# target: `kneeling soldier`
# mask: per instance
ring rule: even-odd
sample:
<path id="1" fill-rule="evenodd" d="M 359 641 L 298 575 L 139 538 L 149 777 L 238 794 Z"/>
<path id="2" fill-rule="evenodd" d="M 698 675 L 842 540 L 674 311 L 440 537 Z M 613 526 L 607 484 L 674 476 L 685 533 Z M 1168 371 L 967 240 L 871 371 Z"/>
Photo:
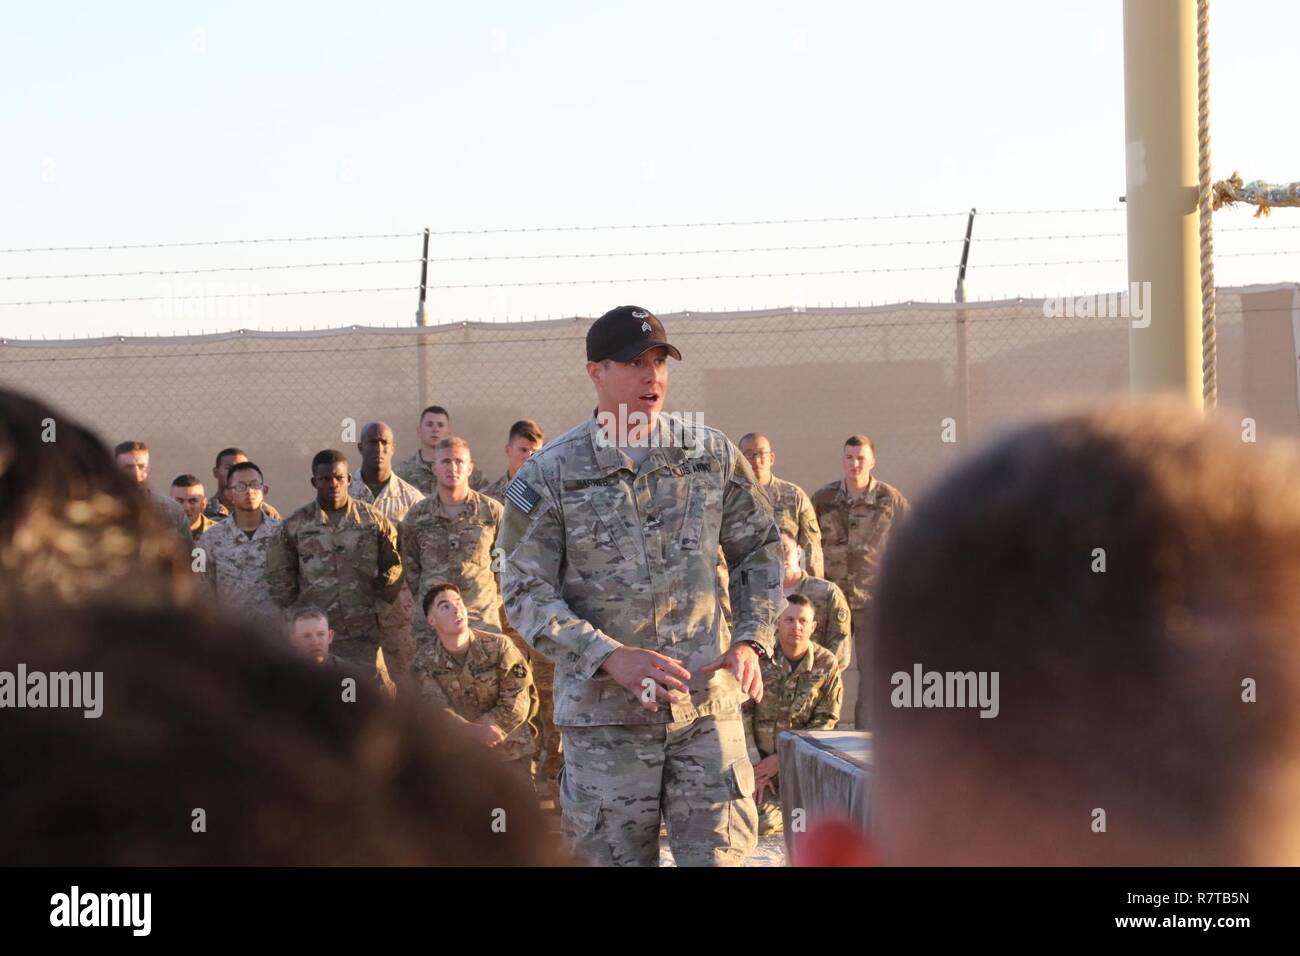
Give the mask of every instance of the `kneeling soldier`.
<path id="1" fill-rule="evenodd" d="M 441 582 L 433 584 L 423 597 L 423 609 L 435 639 L 422 640 L 415 654 L 413 674 L 422 698 L 467 725 L 470 732 L 506 760 L 518 766 L 531 782 L 534 771 L 539 699 L 528 664 L 508 636 L 470 629 L 469 616 L 455 583 Z"/>
<path id="2" fill-rule="evenodd" d="M 762 757 L 754 761 L 755 797 L 759 812 L 759 834 L 778 832 L 783 828 L 777 778 L 779 768 L 776 750 L 776 738 L 783 730 L 831 730 L 838 724 L 843 694 L 843 682 L 834 654 L 811 641 L 814 624 L 813 606 L 806 596 L 790 593 L 787 606 L 776 620 L 780 651 L 761 663 L 764 691 L 761 700 L 747 704 L 751 711 L 747 726 L 751 735 L 751 758 Z"/>

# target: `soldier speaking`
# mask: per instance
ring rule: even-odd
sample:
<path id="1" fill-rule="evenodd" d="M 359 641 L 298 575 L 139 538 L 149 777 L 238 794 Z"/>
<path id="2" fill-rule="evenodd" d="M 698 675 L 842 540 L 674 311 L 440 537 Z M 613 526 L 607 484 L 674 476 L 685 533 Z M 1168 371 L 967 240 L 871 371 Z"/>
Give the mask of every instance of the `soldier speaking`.
<path id="1" fill-rule="evenodd" d="M 506 510 L 500 542 L 505 554 L 501 577 L 507 617 L 529 644 L 555 662 L 555 723 L 562 733 L 565 762 L 559 786 L 564 828 L 576 851 L 598 864 L 656 865 L 661 814 L 667 823 L 670 847 L 678 865 L 736 865 L 755 847 L 757 816 L 741 714 L 743 701 L 763 697 L 760 660 L 774 653 L 774 620 L 781 604 L 781 548 L 773 514 L 742 454 L 721 432 L 685 417 L 661 414 L 667 391 L 669 358 L 682 359 L 654 314 L 629 305 L 605 313 L 587 331 L 587 371 L 597 393 L 596 415 L 537 451 L 505 488 Z M 729 567 L 730 630 L 722 615 L 718 569 L 719 546 Z"/>

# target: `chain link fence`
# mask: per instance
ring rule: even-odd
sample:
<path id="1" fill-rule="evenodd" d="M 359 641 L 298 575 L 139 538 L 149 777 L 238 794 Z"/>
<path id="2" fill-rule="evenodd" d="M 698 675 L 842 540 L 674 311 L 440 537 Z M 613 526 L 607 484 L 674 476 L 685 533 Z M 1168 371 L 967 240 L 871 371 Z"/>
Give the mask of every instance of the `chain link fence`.
<path id="1" fill-rule="evenodd" d="M 238 445 L 264 468 L 271 499 L 285 513 L 310 500 L 309 459 L 320 448 L 339 447 L 358 465 L 357 449 L 343 440 L 349 423 L 385 420 L 395 429 L 400 457 L 415 450 L 417 413 L 427 404 L 446 405 L 489 479 L 503 472 L 507 427 L 518 418 L 535 418 L 554 437 L 592 413 L 593 391 L 584 371 L 586 318 L 521 323 L 464 323 L 409 329 L 349 328 L 298 333 L 244 332 L 173 338 L 114 338 L 74 341 L 0 341 L 0 384 L 37 395 L 96 429 L 109 445 L 125 439 L 142 439 L 153 449 L 153 487 L 164 494 L 173 476 L 189 471 L 208 483 L 216 451 Z M 953 460 L 995 430 L 1061 403 L 1123 393 L 1127 389 L 1129 318 L 1045 317 L 1044 299 L 1017 299 L 959 305 L 906 303 L 872 308 L 811 308 L 660 316 L 685 361 L 671 364 L 668 410 L 691 412 L 736 439 L 749 430 L 767 433 L 777 454 L 776 473 L 812 491 L 839 476 L 840 444 L 850 433 L 865 432 L 877 443 L 877 474 L 913 498 Z M 1296 327 L 1300 327 L 1300 285 L 1220 289 L 1218 315 L 1220 415 L 1254 419 L 1259 437 L 1298 436 Z"/>

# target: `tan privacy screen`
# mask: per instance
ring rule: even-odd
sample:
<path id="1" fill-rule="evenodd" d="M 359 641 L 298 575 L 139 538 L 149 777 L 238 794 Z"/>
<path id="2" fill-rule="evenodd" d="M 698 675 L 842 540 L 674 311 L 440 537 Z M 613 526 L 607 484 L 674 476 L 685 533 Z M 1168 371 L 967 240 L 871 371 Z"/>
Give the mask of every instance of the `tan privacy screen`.
<path id="1" fill-rule="evenodd" d="M 0 342 L 0 384 L 34 394 L 95 428 L 109 445 L 125 439 L 142 439 L 153 449 L 153 488 L 164 493 L 175 475 L 191 471 L 209 484 L 214 455 L 223 446 L 239 446 L 264 468 L 274 503 L 284 512 L 310 500 L 309 457 L 324 447 L 341 448 L 357 467 L 357 449 L 341 440 L 347 422 L 388 421 L 396 432 L 400 458 L 415 450 L 417 413 L 426 404 L 446 405 L 488 478 L 501 474 L 507 427 L 518 418 L 534 418 L 553 437 L 590 415 L 595 399 L 585 372 L 584 337 L 590 318 L 522 323 L 461 323 L 420 329 L 348 329 L 294 333 L 239 332 L 209 336 Z M 957 305 L 908 303 L 879 307 L 664 314 L 661 318 L 685 361 L 672 363 L 667 408 L 696 414 L 734 439 L 753 429 L 769 435 L 777 455 L 775 473 L 812 490 L 838 476 L 842 439 L 855 432 L 869 433 L 877 445 L 877 474 L 913 497 L 948 463 L 999 428 L 1063 402 L 1127 391 L 1129 319 L 1045 317 L 1043 300 L 1010 300 Z M 1258 435 L 1299 437 L 1294 321 L 1300 312 L 1300 287 L 1291 284 L 1220 290 L 1218 301 L 1218 377 L 1221 415 L 1255 418 Z"/>

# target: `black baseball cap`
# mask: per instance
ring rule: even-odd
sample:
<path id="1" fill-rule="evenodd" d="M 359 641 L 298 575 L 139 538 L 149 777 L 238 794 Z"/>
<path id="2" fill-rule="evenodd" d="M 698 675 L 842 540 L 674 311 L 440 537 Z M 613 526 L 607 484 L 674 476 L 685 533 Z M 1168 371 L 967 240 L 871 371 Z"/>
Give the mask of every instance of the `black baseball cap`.
<path id="1" fill-rule="evenodd" d="M 659 319 L 648 311 L 637 306 L 627 305 L 610 310 L 593 323 L 587 333 L 587 361 L 601 361 L 610 359 L 621 362 L 628 362 L 652 348 L 663 346 L 675 358 L 680 361 L 682 357 L 678 349 L 668 343 L 665 330 Z"/>

